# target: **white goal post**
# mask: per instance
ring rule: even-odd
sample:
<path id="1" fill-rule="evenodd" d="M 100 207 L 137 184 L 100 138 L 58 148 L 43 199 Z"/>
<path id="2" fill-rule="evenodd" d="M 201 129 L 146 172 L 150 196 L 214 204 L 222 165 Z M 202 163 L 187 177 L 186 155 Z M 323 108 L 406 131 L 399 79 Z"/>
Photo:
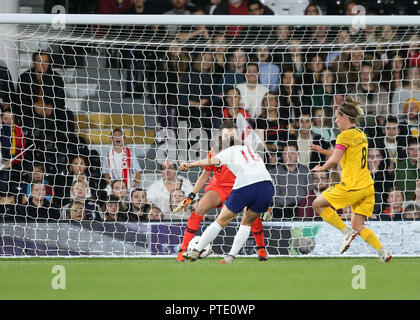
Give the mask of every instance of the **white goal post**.
<path id="1" fill-rule="evenodd" d="M 420 150 L 420 23 L 417 16 L 284 16 L 148 15 L 79 15 L 60 14 L 0 14 L 0 104 L 1 108 L 0 219 L 0 257 L 55 256 L 174 256 L 179 249 L 189 216 L 197 203 L 176 215 L 172 209 L 190 193 L 201 171 L 175 172 L 181 162 L 206 157 L 221 123 L 228 119 L 235 121 L 242 138 L 260 154 L 272 175 L 276 190 L 273 206 L 273 220 L 263 222 L 266 248 L 271 256 L 336 256 L 341 242 L 341 234 L 323 221 L 310 207 L 316 195 L 340 180 L 340 170 L 335 169 L 327 174 L 311 174 L 310 169 L 326 160 L 310 150 L 310 143 L 333 149 L 338 132 L 334 122 L 334 110 L 348 95 L 357 100 L 366 114 L 358 124 L 369 138 L 369 154 L 364 158 L 374 178 L 376 197 L 374 212 L 367 224 L 394 256 L 418 256 L 420 252 Z M 240 215 L 219 236 L 213 244 L 214 255 L 228 253 L 240 220 Z M 358 238 L 345 256 L 370 256 L 376 253 Z M 201 233 L 221 210 L 215 207 L 207 214 L 197 234 Z M 255 241 L 251 235 L 240 255 L 256 255 Z M 338 212 L 348 225 L 351 208 L 344 208 Z"/>

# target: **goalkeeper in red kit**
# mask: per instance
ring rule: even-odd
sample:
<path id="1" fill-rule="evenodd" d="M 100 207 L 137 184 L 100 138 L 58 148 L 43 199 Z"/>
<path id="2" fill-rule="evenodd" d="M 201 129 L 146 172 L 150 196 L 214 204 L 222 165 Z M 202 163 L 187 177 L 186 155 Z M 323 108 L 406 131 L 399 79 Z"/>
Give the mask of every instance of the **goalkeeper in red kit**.
<path id="1" fill-rule="evenodd" d="M 214 174 L 205 188 L 205 193 L 198 203 L 188 220 L 181 247 L 177 256 L 177 261 L 184 263 L 185 259 L 182 255 L 187 249 L 189 243 L 194 237 L 200 225 L 204 215 L 210 210 L 214 208 L 220 208 L 228 198 L 232 190 L 236 178 L 230 170 L 225 166 L 218 167 L 214 166 L 206 167 L 198 179 L 192 191 L 178 206 L 175 210 L 175 212 L 182 209 L 195 199 L 196 194 L 203 188 L 212 173 Z M 265 241 L 263 231 L 262 219 L 259 216 L 255 221 L 251 228 L 257 247 L 258 260 L 263 261 L 267 260 L 267 252 L 265 248 Z M 223 122 L 219 130 L 219 134 L 223 137 L 238 136 L 238 132 L 236 124 L 231 119 Z M 271 217 L 271 212 L 264 213 L 264 220 L 269 220 Z M 212 151 L 210 151 L 208 156 L 212 158 Z"/>

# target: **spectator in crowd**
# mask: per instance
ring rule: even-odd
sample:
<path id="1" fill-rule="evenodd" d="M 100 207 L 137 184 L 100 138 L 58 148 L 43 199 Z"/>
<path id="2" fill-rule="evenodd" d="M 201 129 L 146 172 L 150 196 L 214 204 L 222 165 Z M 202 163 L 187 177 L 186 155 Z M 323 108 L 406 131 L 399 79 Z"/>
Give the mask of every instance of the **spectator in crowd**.
<path id="1" fill-rule="evenodd" d="M 271 49 L 264 45 L 257 47 L 256 56 L 259 69 L 259 83 L 263 85 L 269 89 L 267 90 L 274 92 L 278 92 L 279 88 L 280 80 L 280 67 L 272 62 L 272 58 Z"/>
<path id="2" fill-rule="evenodd" d="M 359 81 L 359 74 L 361 71 L 362 63 L 364 59 L 364 52 L 360 46 L 354 46 L 349 49 L 342 51 L 341 55 L 336 59 L 329 64 L 329 68 L 336 73 L 337 77 L 338 83 L 346 86 L 346 92 L 348 93 L 354 90 Z"/>
<path id="3" fill-rule="evenodd" d="M 408 140 L 407 153 L 407 158 L 398 160 L 395 172 L 395 186 L 404 191 L 405 195 L 405 199 L 408 201 L 413 199 L 416 186 L 416 182 L 420 177 L 420 147 L 418 139 L 412 138 Z"/>
<path id="4" fill-rule="evenodd" d="M 261 42 L 269 40 L 272 38 L 272 26 L 264 26 L 258 25 L 260 26 L 248 26 L 242 29 L 241 34 L 243 36 L 243 40 L 246 41 Z M 267 6 L 262 4 L 260 0 L 247 0 L 248 10 L 248 15 L 274 15 L 274 12 Z"/>
<path id="5" fill-rule="evenodd" d="M 372 175 L 374 182 L 375 195 L 375 199 L 374 214 L 379 214 L 382 209 L 382 205 L 386 200 L 386 196 L 385 191 L 390 189 L 393 185 L 394 176 L 393 171 L 389 171 L 386 167 L 386 163 L 384 157 L 384 153 L 383 149 L 369 148 L 368 151 L 368 160 L 367 158 L 368 167 Z"/>
<path id="6" fill-rule="evenodd" d="M 359 82 L 351 93 L 356 101 L 359 102 L 361 107 L 365 113 L 365 115 L 361 121 L 361 127 L 365 126 L 369 137 L 375 136 L 375 125 L 383 126 L 387 115 L 388 115 L 389 95 L 382 87 L 377 80 L 377 76 L 373 71 L 373 67 L 371 63 L 363 62 L 360 72 Z"/>
<path id="7" fill-rule="evenodd" d="M 170 212 L 169 203 L 170 193 L 175 189 L 179 189 L 185 192 L 186 195 L 192 192 L 193 187 L 190 181 L 186 178 L 182 176 L 177 176 L 175 163 L 171 161 L 167 160 L 161 164 L 161 171 L 162 177 L 148 187 L 147 192 L 148 198 L 150 202 L 160 208 L 163 213 L 166 214 Z"/>
<path id="8" fill-rule="evenodd" d="M 17 207 L 17 215 L 19 216 L 26 217 L 27 221 L 34 221 L 32 220 L 40 221 L 44 221 L 48 219 L 59 219 L 60 216 L 58 210 L 52 207 L 51 206 L 49 201 L 45 197 L 45 185 L 41 182 L 36 182 L 31 184 L 30 189 L 31 190 L 27 202 L 19 204 Z"/>
<path id="9" fill-rule="evenodd" d="M 322 14 L 322 10 L 316 5 L 312 4 L 308 4 L 304 11 L 304 15 L 320 15 Z"/>
<path id="10" fill-rule="evenodd" d="M 352 42 L 349 31 L 347 28 L 342 28 L 338 33 L 336 39 L 335 37 L 335 42 L 336 46 L 332 47 L 330 52 L 328 52 L 326 57 L 325 60 L 325 64 L 326 68 L 330 68 L 331 67 L 331 63 L 336 63 L 340 61 L 336 60 L 343 55 L 344 57 L 344 52 L 348 50 L 349 50 L 349 46 Z"/>
<path id="11" fill-rule="evenodd" d="M 171 6 L 172 4 L 172 9 L 165 12 L 163 13 L 166 15 L 191 15 L 191 11 L 189 10 L 188 9 L 188 0 L 170 0 Z M 174 36 L 179 32 L 180 28 L 179 26 L 172 25 L 167 27 L 167 31 L 170 36 Z"/>
<path id="12" fill-rule="evenodd" d="M 181 79 L 189 74 L 190 55 L 186 49 L 175 42 L 172 42 L 169 47 L 164 49 L 164 54 L 161 60 L 157 61 L 156 82 L 155 86 L 156 94 L 156 101 L 161 108 L 158 120 L 161 126 L 175 128 L 177 124 L 176 121 L 178 102 L 178 85 Z"/>
<path id="13" fill-rule="evenodd" d="M 32 115 L 24 120 L 24 133 L 25 137 L 28 141 L 28 145 L 34 144 L 34 150 L 30 152 L 28 150 L 26 158 L 30 161 L 31 159 L 38 161 L 45 162 L 45 166 L 48 173 L 55 174 L 59 171 L 59 166 L 65 169 L 68 162 L 68 156 L 77 153 L 77 147 L 70 144 L 69 142 L 74 132 L 74 125 L 73 113 L 68 110 L 59 109 L 53 104 L 55 99 L 44 97 L 44 105 L 34 105 L 32 109 Z"/>
<path id="14" fill-rule="evenodd" d="M 326 109 L 324 108 L 316 108 L 313 113 L 312 125 L 311 129 L 312 135 L 318 135 L 322 138 L 321 139 L 329 143 L 336 138 L 336 134 L 333 129 L 331 123 L 331 119 L 327 115 Z"/>
<path id="15" fill-rule="evenodd" d="M 122 64 L 127 71 L 127 76 L 125 81 L 126 87 L 124 94 L 124 97 L 135 98 L 141 97 L 145 90 L 150 90 L 147 86 L 147 82 L 152 82 L 150 69 L 151 71 L 153 69 L 153 65 L 150 61 L 156 60 L 155 53 L 148 46 L 138 45 L 124 44 L 122 51 L 121 49 Z M 138 41 L 147 34 L 155 32 L 157 27 L 153 26 L 125 26 L 125 30 L 124 34 L 128 37 L 127 41 L 130 42 Z M 153 13 L 145 0 L 131 0 L 133 6 L 123 11 L 122 14 L 138 15 L 151 14 Z"/>
<path id="16" fill-rule="evenodd" d="M 391 188 L 388 192 L 387 201 L 386 206 L 383 211 L 379 216 L 380 221 L 398 221 L 402 220 L 403 209 L 404 197 L 404 193 L 401 189 L 397 188 Z"/>
<path id="17" fill-rule="evenodd" d="M 414 204 L 412 205 L 420 206 L 420 179 L 417 179 L 413 198 L 411 199 L 405 199 L 408 200 L 404 203 L 404 207 L 409 204 Z"/>
<path id="18" fill-rule="evenodd" d="M 299 118 L 297 134 L 289 137 L 289 141 L 296 141 L 298 148 L 298 160 L 300 164 L 311 169 L 316 165 L 321 163 L 325 161 L 325 156 L 317 152 L 312 152 L 311 145 L 315 145 L 319 146 L 324 149 L 327 149 L 331 146 L 327 142 L 323 140 L 321 136 L 313 134 L 312 127 L 311 118 L 309 114 L 301 114 L 300 118 Z"/>
<path id="19" fill-rule="evenodd" d="M 7 67 L 5 66 L 0 66 L 0 103 L 5 103 L 9 104 L 13 102 L 15 90 L 10 73 Z"/>
<path id="20" fill-rule="evenodd" d="M 25 180 L 21 182 L 20 189 L 21 195 L 20 193 L 18 197 L 18 203 L 26 204 L 31 194 L 31 189 L 32 185 L 37 184 L 43 184 L 44 193 L 43 195 L 45 200 L 49 202 L 53 201 L 55 193 L 54 188 L 48 181 L 45 176 L 45 169 L 43 164 L 39 162 L 34 162 L 31 167 Z"/>
<path id="21" fill-rule="evenodd" d="M 241 101 L 241 94 L 238 88 L 233 87 L 228 89 L 224 98 L 224 106 L 222 110 L 222 115 L 224 121 L 229 119 L 235 121 L 240 113 L 252 126 L 254 124 L 249 112 L 244 109 L 244 105 Z"/>
<path id="22" fill-rule="evenodd" d="M 382 82 L 385 89 L 389 92 L 390 96 L 390 100 L 394 103 L 394 97 L 396 92 L 400 91 L 403 86 L 404 74 L 406 67 L 406 59 L 401 52 L 397 52 L 392 56 L 391 56 L 388 62 L 384 66 L 381 77 Z M 393 110 L 392 103 L 391 106 L 391 114 L 396 115 Z"/>
<path id="23" fill-rule="evenodd" d="M 67 215 L 68 209 L 71 205 L 72 202 L 76 201 L 82 203 L 84 206 L 84 214 L 86 219 L 93 220 L 101 220 L 100 209 L 96 203 L 92 201 L 88 196 L 88 189 L 89 187 L 86 181 L 82 180 L 77 180 L 72 183 L 69 198 L 67 198 L 65 202 L 68 201 L 68 203 L 63 206 L 61 215 L 64 219 Z"/>
<path id="24" fill-rule="evenodd" d="M 248 5 L 246 0 L 222 0 L 220 4 L 213 10 L 213 15 L 249 15 L 248 9 Z M 228 26 L 226 31 L 226 35 L 233 38 L 237 38 L 241 36 L 243 26 Z"/>
<path id="25" fill-rule="evenodd" d="M 111 194 L 119 198 L 119 211 L 122 212 L 127 212 L 129 208 L 129 192 L 125 183 L 123 180 L 115 180 L 111 182 Z"/>
<path id="26" fill-rule="evenodd" d="M 8 194 L 1 192 L 0 193 L 0 217 L 2 217 L 6 221 L 10 219 L 11 220 L 16 221 L 15 217 L 16 215 L 16 197 L 13 195 Z"/>
<path id="27" fill-rule="evenodd" d="M 420 131 L 420 123 L 419 119 L 420 115 L 420 101 L 414 99 L 410 99 L 404 104 L 403 111 L 403 122 L 401 125 L 402 129 L 400 131 L 407 135 L 407 137 L 418 138 Z"/>
<path id="28" fill-rule="evenodd" d="M 331 40 L 331 38 L 329 35 L 330 27 L 326 25 L 322 25 L 320 26 L 311 27 L 312 31 L 312 36 L 309 40 L 312 45 L 313 43 L 313 47 L 309 48 L 307 52 L 324 52 L 326 53 L 330 51 L 329 49 L 322 45 L 328 44 Z"/>
<path id="29" fill-rule="evenodd" d="M 180 28 L 176 36 L 181 42 L 186 42 L 190 44 L 199 42 L 203 41 L 207 41 L 211 39 L 211 35 L 214 28 L 209 26 L 199 25 L 193 26 L 185 26 Z M 191 9 L 191 15 L 205 15 L 204 9 L 197 6 Z"/>
<path id="30" fill-rule="evenodd" d="M 274 32 L 273 31 L 273 36 L 272 43 L 273 41 L 276 45 L 276 46 L 272 48 L 271 54 L 273 63 L 277 64 L 280 67 L 282 63 L 283 62 L 288 48 L 288 44 L 290 43 L 292 35 L 291 27 L 289 26 L 276 26 L 276 28 Z"/>
<path id="31" fill-rule="evenodd" d="M 296 143 L 289 141 L 288 145 L 284 146 L 282 154 L 282 163 L 279 163 L 277 166 L 270 168 L 270 173 L 273 178 L 276 191 L 274 198 L 273 218 L 291 218 L 295 217 L 295 209 L 300 202 L 302 198 L 306 196 L 312 189 L 310 182 L 312 178 L 308 167 L 298 163 L 298 148 Z"/>
<path id="32" fill-rule="evenodd" d="M 320 76 L 319 83 L 315 83 L 309 90 L 309 101 L 304 101 L 304 105 L 310 105 L 314 107 L 321 107 L 325 111 L 326 115 L 331 121 L 334 115 L 334 111 L 331 105 L 334 95 L 339 94 L 345 94 L 345 87 L 337 83 L 336 74 L 329 68 L 327 68 L 322 71 Z"/>
<path id="33" fill-rule="evenodd" d="M 248 57 L 246 52 L 241 48 L 237 47 L 232 49 L 228 50 L 228 56 L 227 71 L 222 76 L 219 81 L 218 85 L 215 90 L 216 97 L 221 101 L 221 100 L 227 91 L 229 89 L 236 86 L 237 84 L 245 82 L 245 68 L 248 61 Z"/>
<path id="34" fill-rule="evenodd" d="M 73 200 L 75 201 L 71 201 L 65 211 L 66 213 L 66 219 L 71 220 L 81 221 L 87 219 L 85 209 L 84 203 L 79 201 Z"/>
<path id="35" fill-rule="evenodd" d="M 181 79 L 179 86 L 179 112 L 180 120 L 189 122 L 189 127 L 198 128 L 202 128 L 210 130 L 213 126 L 212 119 L 215 115 L 216 109 L 212 100 L 214 79 L 213 77 L 214 69 L 214 63 L 212 54 L 209 52 L 205 52 L 201 53 L 197 53 L 193 62 L 192 71 Z"/>
<path id="36" fill-rule="evenodd" d="M 61 192 L 64 197 L 68 198 L 70 194 L 70 188 L 73 183 L 80 180 L 84 181 L 88 185 L 86 197 L 95 201 L 100 199 L 100 201 L 105 200 L 106 194 L 105 188 L 107 184 L 105 179 L 103 179 L 101 173 L 98 177 L 94 174 L 94 170 L 90 166 L 88 167 L 86 158 L 82 156 L 75 156 L 71 161 L 69 167 L 68 174 L 66 177 L 66 181 L 65 190 Z"/>
<path id="37" fill-rule="evenodd" d="M 126 185 L 128 190 L 130 190 L 139 184 L 141 177 L 141 169 L 140 167 L 133 149 L 125 145 L 124 140 L 124 135 L 122 129 L 116 127 L 112 132 L 112 138 L 111 136 L 112 144 L 111 149 L 107 152 L 105 157 L 103 160 L 103 174 L 109 186 L 113 180 L 123 180 Z"/>
<path id="38" fill-rule="evenodd" d="M 301 90 L 297 84 L 295 74 L 291 71 L 287 71 L 282 74 L 281 79 L 281 83 L 279 92 L 280 118 L 283 119 L 288 119 L 290 126 L 289 128 L 292 129 L 295 123 L 299 117 L 301 113 L 301 98 L 300 100 Z"/>
<path id="39" fill-rule="evenodd" d="M 248 8 L 248 14 L 251 15 L 274 15 L 274 13 L 272 9 L 266 5 L 265 5 L 259 0 L 247 0 Z"/>
<path id="40" fill-rule="evenodd" d="M 346 1 L 345 3 L 344 14 L 347 15 L 355 15 L 359 14 L 360 8 L 360 3 L 356 1 Z"/>
<path id="41" fill-rule="evenodd" d="M 148 214 L 151 209 L 151 205 L 148 203 L 146 191 L 140 188 L 136 188 L 131 191 L 129 208 L 127 213 L 128 221 L 138 222 L 147 221 Z"/>
<path id="42" fill-rule="evenodd" d="M 409 45 L 408 52 L 408 65 L 411 67 L 415 67 L 420 68 L 420 52 L 419 43 L 418 45 L 419 38 L 417 34 L 413 34 L 408 40 L 412 43 Z"/>
<path id="43" fill-rule="evenodd" d="M 126 10 L 133 6 L 131 0 L 98 0 L 97 13 L 100 14 L 121 14 Z"/>
<path id="44" fill-rule="evenodd" d="M 164 14 L 173 15 L 190 15 L 191 13 L 188 9 L 188 0 L 170 0 L 171 6 L 172 4 L 172 9 L 168 11 L 164 12 Z"/>
<path id="45" fill-rule="evenodd" d="M 420 204 L 407 203 L 404 207 L 403 219 L 404 221 L 415 220 L 420 220 Z"/>
<path id="46" fill-rule="evenodd" d="M 384 123 L 384 127 L 380 128 L 382 132 L 382 136 L 378 137 L 373 140 L 374 144 L 373 148 L 379 148 L 385 152 L 385 158 L 387 162 L 387 170 L 392 171 L 394 170 L 399 159 L 406 159 L 405 144 L 406 146 L 405 139 L 400 135 L 401 129 L 397 119 L 391 116 L 389 116 Z"/>
<path id="47" fill-rule="evenodd" d="M 65 110 L 65 95 L 63 78 L 52 69 L 51 55 L 47 52 L 39 51 L 33 53 L 32 57 L 33 65 L 31 69 L 20 75 L 20 77 L 17 88 L 17 100 L 12 111 L 15 116 L 23 116 L 23 122 L 26 126 L 30 119 L 24 119 L 33 117 L 32 111 L 35 106 L 42 109 L 44 106 L 44 109 L 52 106 L 60 110 Z M 73 120 L 72 118 L 68 120 Z"/>
<path id="48" fill-rule="evenodd" d="M 295 74 L 297 82 L 301 82 L 304 71 L 305 54 L 301 45 L 300 44 L 300 39 L 295 37 L 290 40 L 290 42 L 287 47 L 287 51 L 283 54 L 282 52 L 276 53 L 274 61 L 278 64 L 281 70 L 282 74 L 286 72 L 290 71 Z"/>
<path id="49" fill-rule="evenodd" d="M 396 29 L 392 26 L 388 25 L 389 26 L 384 26 L 380 27 L 380 33 L 379 31 L 378 41 L 380 44 L 376 49 L 376 53 L 380 58 L 380 59 L 384 61 L 388 61 L 391 57 L 390 58 L 390 54 L 394 48 L 393 42 L 394 44 L 396 41 L 400 41 L 400 36 L 396 33 Z"/>
<path id="50" fill-rule="evenodd" d="M 279 104 L 279 98 L 277 93 L 273 92 L 268 92 L 263 98 L 261 115 L 256 121 L 256 130 L 263 138 L 267 152 L 265 161 L 271 165 L 276 165 L 280 158 L 278 154 L 281 150 L 283 144 L 287 139 L 287 135 L 288 119 L 284 119 L 280 117 Z"/>
<path id="51" fill-rule="evenodd" d="M 26 158 L 30 161 L 33 159 L 39 161 L 46 161 L 46 168 L 48 172 L 54 174 L 58 171 L 57 164 L 65 165 L 67 162 L 67 154 L 75 152 L 68 143 L 74 134 L 74 124 L 73 113 L 65 108 L 65 101 L 64 82 L 61 76 L 52 70 L 52 63 L 50 53 L 40 51 L 33 54 L 33 67 L 29 70 L 21 75 L 18 83 L 16 103 L 13 112 L 15 116 L 21 117 L 20 120 L 23 126 L 24 134 L 28 145 L 35 144 L 35 151 L 27 153 Z"/>
<path id="52" fill-rule="evenodd" d="M 157 222 L 159 222 L 163 220 L 163 216 L 162 212 L 160 208 L 154 205 L 152 205 L 147 217 L 148 221 Z"/>
<path id="53" fill-rule="evenodd" d="M 305 102 L 311 99 L 311 97 L 314 91 L 314 86 L 321 84 L 322 73 L 325 67 L 324 60 L 321 55 L 315 54 L 310 57 L 305 65 L 305 70 L 303 76 L 302 90 L 304 96 L 303 98 L 304 104 L 311 105 Z"/>
<path id="54" fill-rule="evenodd" d="M 321 194 L 325 190 L 329 187 L 329 177 L 328 172 L 312 172 L 312 188 L 306 196 L 302 198 L 299 204 L 297 217 L 302 218 L 312 218 L 318 216 L 316 212 L 313 210 L 312 205 L 317 196 Z"/>
<path id="55" fill-rule="evenodd" d="M 14 118 L 9 109 L 7 109 L 1 112 L 1 134 L 0 138 L 2 163 L 0 171 L 0 191 L 8 193 L 11 192 L 16 194 L 17 190 L 16 189 L 22 178 L 21 174 L 23 167 L 23 162 L 25 154 L 26 141 L 21 128 L 15 123 Z"/>
<path id="56" fill-rule="evenodd" d="M 251 118 L 255 119 L 261 114 L 262 102 L 263 98 L 269 90 L 263 85 L 259 83 L 259 69 L 258 64 L 254 63 L 248 63 L 246 66 L 245 82 L 241 83 L 236 86 L 239 90 L 241 94 L 241 101 L 244 105 L 244 109 L 250 113 Z"/>
<path id="57" fill-rule="evenodd" d="M 394 117 L 403 118 L 404 116 L 404 107 L 407 103 L 411 101 L 420 102 L 420 69 L 416 67 L 411 67 L 406 69 L 402 87 L 401 87 L 395 91 L 392 98 L 392 102 L 390 108 L 390 112 Z"/>
<path id="58" fill-rule="evenodd" d="M 213 53 L 214 61 L 214 77 L 215 83 L 219 83 L 222 76 L 227 70 L 227 58 L 226 60 L 227 52 L 227 38 L 221 33 L 219 33 L 214 35 L 214 36 L 209 42 L 209 50 Z"/>
<path id="59" fill-rule="evenodd" d="M 126 217 L 126 213 L 122 212 L 119 211 L 119 207 L 120 198 L 112 194 L 107 198 L 106 202 L 104 216 L 104 221 L 107 222 L 112 222 L 121 221 L 123 222 L 127 220 Z"/>

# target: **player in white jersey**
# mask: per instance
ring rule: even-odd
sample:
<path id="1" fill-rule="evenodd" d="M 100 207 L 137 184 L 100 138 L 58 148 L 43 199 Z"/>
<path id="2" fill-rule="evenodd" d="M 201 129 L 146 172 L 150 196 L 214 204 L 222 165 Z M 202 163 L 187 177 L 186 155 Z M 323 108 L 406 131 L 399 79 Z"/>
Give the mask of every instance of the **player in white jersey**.
<path id="1" fill-rule="evenodd" d="M 195 261 L 205 246 L 214 241 L 221 230 L 246 207 L 239 229 L 236 235 L 229 254 L 220 262 L 225 263 L 231 263 L 244 245 L 249 236 L 251 226 L 260 214 L 266 212 L 271 204 L 274 193 L 274 189 L 271 176 L 267 170 L 261 157 L 246 146 L 242 145 L 242 141 L 237 141 L 232 138 L 228 141 L 222 141 L 221 137 L 218 145 L 214 150 L 223 150 L 219 153 L 214 155 L 213 157 L 190 163 L 181 163 L 179 170 L 186 170 L 192 167 L 198 167 L 218 166 L 225 165 L 236 177 L 232 191 L 225 203 L 219 216 L 202 234 L 199 242 L 193 250 L 185 253 L 185 258 Z"/>

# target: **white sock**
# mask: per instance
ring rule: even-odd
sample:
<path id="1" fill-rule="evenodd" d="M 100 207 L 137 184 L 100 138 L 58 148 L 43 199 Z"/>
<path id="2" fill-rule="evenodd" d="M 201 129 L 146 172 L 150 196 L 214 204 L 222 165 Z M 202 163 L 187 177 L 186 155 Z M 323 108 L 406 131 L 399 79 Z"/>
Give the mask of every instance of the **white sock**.
<path id="1" fill-rule="evenodd" d="M 230 249 L 229 255 L 236 256 L 244 245 L 249 237 L 251 226 L 240 225 L 239 229 L 234 239 L 231 250 Z"/>
<path id="2" fill-rule="evenodd" d="M 200 252 L 210 243 L 214 241 L 219 233 L 223 228 L 215 221 L 209 226 L 206 229 L 203 233 L 200 238 L 200 240 L 195 249 Z"/>

